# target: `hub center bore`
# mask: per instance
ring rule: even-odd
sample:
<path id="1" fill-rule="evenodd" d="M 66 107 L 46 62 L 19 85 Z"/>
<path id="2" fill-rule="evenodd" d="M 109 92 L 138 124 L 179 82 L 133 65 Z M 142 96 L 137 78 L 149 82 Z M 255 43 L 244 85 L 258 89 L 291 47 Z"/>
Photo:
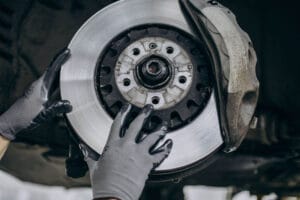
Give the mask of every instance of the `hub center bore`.
<path id="1" fill-rule="evenodd" d="M 152 60 L 148 62 L 147 61 L 146 68 L 147 75 L 154 76 L 155 78 L 155 76 L 160 74 L 162 71 L 163 66 L 164 68 L 163 64 L 164 63 L 162 63 L 158 60 Z"/>
<path id="2" fill-rule="evenodd" d="M 136 70 L 136 74 L 140 84 L 149 89 L 157 89 L 161 88 L 166 85 L 169 81 L 171 77 L 171 73 L 170 64 L 167 60 L 159 56 L 152 56 L 141 61 L 141 63 L 137 65 Z"/>

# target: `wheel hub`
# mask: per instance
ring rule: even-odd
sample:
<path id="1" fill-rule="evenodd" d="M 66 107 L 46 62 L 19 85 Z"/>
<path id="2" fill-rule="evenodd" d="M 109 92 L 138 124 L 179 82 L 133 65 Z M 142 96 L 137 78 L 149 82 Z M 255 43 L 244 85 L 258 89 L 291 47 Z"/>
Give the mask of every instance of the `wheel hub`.
<path id="1" fill-rule="evenodd" d="M 173 27 L 158 25 L 135 27 L 117 36 L 106 48 L 102 56 L 100 56 L 97 70 L 98 80 L 97 86 L 100 99 L 106 110 L 113 118 L 116 115 L 122 105 L 128 102 L 139 108 L 141 108 L 148 104 L 152 104 L 155 110 L 152 120 L 154 127 L 159 125 L 163 122 L 167 122 L 170 129 L 175 130 L 183 126 L 194 119 L 204 108 L 211 95 L 212 87 L 209 71 L 209 62 L 205 51 L 198 42 L 189 35 Z M 110 52 L 114 52 L 113 56 Z"/>
<path id="2" fill-rule="evenodd" d="M 116 84 L 123 97 L 129 102 L 136 106 L 141 108 L 148 104 L 152 104 L 154 108 L 159 110 L 169 108 L 175 105 L 183 99 L 189 93 L 192 82 L 194 72 L 193 68 L 193 64 L 187 52 L 180 46 L 174 42 L 168 39 L 160 37 L 144 37 L 134 42 L 124 49 L 117 61 L 115 71 Z M 160 28 L 162 30 L 168 31 L 168 30 Z M 134 40 L 136 38 L 130 38 Z"/>

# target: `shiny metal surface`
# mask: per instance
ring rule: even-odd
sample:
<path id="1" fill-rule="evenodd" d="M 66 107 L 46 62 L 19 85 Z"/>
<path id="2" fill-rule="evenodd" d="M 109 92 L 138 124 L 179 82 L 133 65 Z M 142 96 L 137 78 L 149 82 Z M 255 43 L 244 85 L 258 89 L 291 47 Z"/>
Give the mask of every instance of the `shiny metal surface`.
<path id="1" fill-rule="evenodd" d="M 164 24 L 173 26 L 191 34 L 193 34 L 189 28 L 180 9 L 178 1 L 170 0 L 128 0 L 115 3 L 98 12 L 83 25 L 76 34 L 69 45 L 72 55 L 62 68 L 61 77 L 61 92 L 62 98 L 70 101 L 73 106 L 73 111 L 67 115 L 70 122 L 77 134 L 92 148 L 99 153 L 101 153 L 107 140 L 112 120 L 102 107 L 96 94 L 94 76 L 96 64 L 99 56 L 108 43 L 121 32 L 135 26 L 147 24 Z M 172 152 L 169 156 L 160 166 L 157 170 L 171 170 L 189 165 L 206 157 L 219 147 L 223 142 L 220 131 L 215 99 L 214 93 L 204 110 L 196 119 L 186 126 L 173 132 L 169 133 L 166 139 L 171 138 L 174 144 Z"/>
<path id="2" fill-rule="evenodd" d="M 194 67 L 190 58 L 186 51 L 174 42 L 165 38 L 157 37 L 147 37 L 134 42 L 123 51 L 119 57 L 115 70 L 116 85 L 123 96 L 127 101 L 139 107 L 143 107 L 148 104 L 152 104 L 155 109 L 159 110 L 168 108 L 174 106 L 184 98 L 190 90 L 193 77 L 193 67 Z M 171 78 L 167 85 L 159 89 L 148 89 L 136 81 L 135 70 L 138 64 L 144 59 L 153 55 L 160 56 L 167 60 L 170 64 Z M 135 49 L 139 49 L 139 55 L 134 55 L 133 50 Z M 166 49 L 171 47 L 173 49 L 173 53 L 168 53 Z M 131 81 L 128 85 L 123 84 L 126 79 Z M 149 48 L 150 44 L 155 44 L 156 48 Z M 184 83 L 180 83 L 180 78 L 184 78 Z M 153 99 L 157 99 L 157 103 L 153 103 Z"/>

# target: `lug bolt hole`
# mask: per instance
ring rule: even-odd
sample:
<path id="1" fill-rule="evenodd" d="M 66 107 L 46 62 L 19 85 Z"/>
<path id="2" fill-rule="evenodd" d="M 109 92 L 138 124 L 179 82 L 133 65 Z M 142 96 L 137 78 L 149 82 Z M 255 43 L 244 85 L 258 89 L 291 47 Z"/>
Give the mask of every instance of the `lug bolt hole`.
<path id="1" fill-rule="evenodd" d="M 126 78 L 123 80 L 123 85 L 125 86 L 129 86 L 131 83 L 130 79 Z"/>
<path id="2" fill-rule="evenodd" d="M 138 48 L 134 48 L 133 51 L 133 55 L 138 56 L 140 54 L 140 50 Z"/>
<path id="3" fill-rule="evenodd" d="M 152 103 L 155 105 L 159 104 L 160 98 L 156 96 L 155 96 L 153 97 L 152 98 Z"/>
<path id="4" fill-rule="evenodd" d="M 154 49 L 157 48 L 157 44 L 155 43 L 150 43 L 149 46 L 150 49 Z"/>
<path id="5" fill-rule="evenodd" d="M 185 76 L 180 76 L 179 79 L 179 83 L 183 84 L 186 83 L 187 80 Z"/>
<path id="6" fill-rule="evenodd" d="M 167 47 L 166 51 L 168 54 L 172 54 L 174 52 L 174 48 L 172 47 Z"/>

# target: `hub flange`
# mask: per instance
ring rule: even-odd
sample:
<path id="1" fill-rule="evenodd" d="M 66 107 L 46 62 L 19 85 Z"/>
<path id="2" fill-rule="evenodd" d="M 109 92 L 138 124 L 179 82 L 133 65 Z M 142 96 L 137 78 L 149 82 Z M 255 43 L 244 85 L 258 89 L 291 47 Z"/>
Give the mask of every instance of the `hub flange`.
<path id="1" fill-rule="evenodd" d="M 155 111 L 151 119 L 152 128 L 157 126 L 166 121 L 170 130 L 175 130 L 185 125 L 198 116 L 206 105 L 210 97 L 212 89 L 212 80 L 210 74 L 210 63 L 207 55 L 202 45 L 190 35 L 176 28 L 164 25 L 150 25 L 133 28 L 119 35 L 107 45 L 106 49 L 100 57 L 97 67 L 97 88 L 99 93 L 99 97 L 106 111 L 113 117 L 116 115 L 122 105 L 128 102 L 139 108 L 143 107 L 147 104 L 153 104 Z"/>

